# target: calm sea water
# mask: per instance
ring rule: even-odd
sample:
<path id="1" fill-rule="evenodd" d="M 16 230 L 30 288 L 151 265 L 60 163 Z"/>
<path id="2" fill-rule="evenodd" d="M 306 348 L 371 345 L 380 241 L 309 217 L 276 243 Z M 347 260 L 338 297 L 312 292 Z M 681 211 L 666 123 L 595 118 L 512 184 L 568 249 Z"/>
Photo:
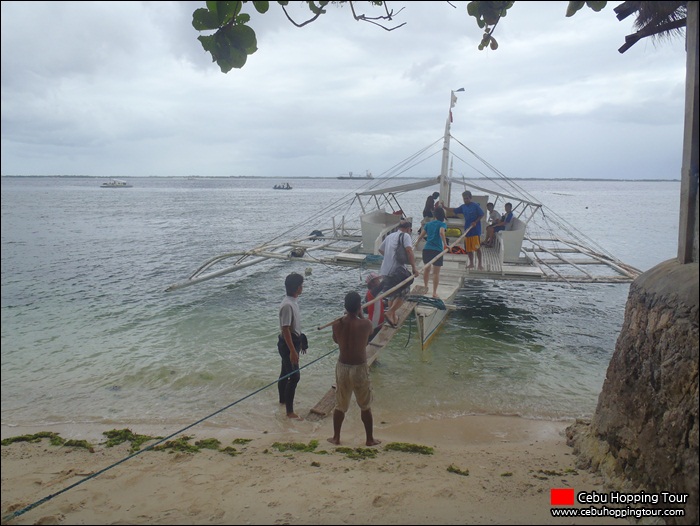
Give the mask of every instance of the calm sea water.
<path id="1" fill-rule="evenodd" d="M 277 308 L 284 294 L 283 279 L 290 270 L 305 272 L 304 264 L 271 262 L 176 292 L 164 292 L 167 286 L 186 277 L 208 258 L 268 239 L 358 187 L 360 182 L 331 179 L 292 180 L 292 192 L 273 191 L 273 179 L 134 178 L 130 189 L 101 189 L 97 178 L 2 178 L 2 427 L 89 423 L 109 428 L 117 424 L 163 424 L 177 429 L 234 404 L 206 421 L 214 425 L 246 429 L 271 429 L 284 423 L 274 383 L 278 375 Z M 382 354 L 371 375 L 375 391 L 374 420 L 394 422 L 467 414 L 503 414 L 539 418 L 568 419 L 592 415 L 622 323 L 629 285 L 594 284 L 577 286 L 512 282 L 468 281 L 455 302 L 460 308 L 452 314 L 428 351 L 421 351 L 414 327 L 407 323 Z M 643 270 L 676 256 L 680 182 L 524 181 L 521 186 L 617 257 Z M 305 414 L 331 386 L 336 355 L 329 330 L 315 330 L 342 313 L 342 301 L 347 290 L 364 290 L 360 271 L 315 265 L 300 300 L 303 329 L 310 339 L 310 352 L 302 358 L 303 371 L 296 398 L 298 412 Z M 425 196 L 403 204 L 420 215 Z M 240 403 L 233 403 L 259 389 L 258 393 Z"/>

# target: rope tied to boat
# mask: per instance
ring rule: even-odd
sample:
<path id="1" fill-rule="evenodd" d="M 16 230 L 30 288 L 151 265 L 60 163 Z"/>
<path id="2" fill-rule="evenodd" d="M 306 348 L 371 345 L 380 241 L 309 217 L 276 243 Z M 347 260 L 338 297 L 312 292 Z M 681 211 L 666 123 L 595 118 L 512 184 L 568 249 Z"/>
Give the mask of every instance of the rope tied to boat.
<path id="1" fill-rule="evenodd" d="M 427 305 L 436 308 L 440 310 L 447 310 L 443 300 L 439 298 L 435 298 L 418 295 L 409 295 L 405 297 L 405 301 L 412 302 L 419 304 Z"/>

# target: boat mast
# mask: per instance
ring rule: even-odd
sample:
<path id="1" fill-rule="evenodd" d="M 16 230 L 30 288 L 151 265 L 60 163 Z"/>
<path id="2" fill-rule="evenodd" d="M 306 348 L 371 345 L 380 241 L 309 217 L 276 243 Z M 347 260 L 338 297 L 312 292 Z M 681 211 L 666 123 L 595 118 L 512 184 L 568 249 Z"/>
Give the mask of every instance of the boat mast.
<path id="1" fill-rule="evenodd" d="M 446 121 L 443 148 L 441 171 L 439 180 L 440 182 L 440 198 L 446 207 L 450 207 L 450 184 L 448 174 L 448 170 L 450 147 L 450 133 L 452 118 L 452 109 L 457 101 L 454 89 L 451 93 L 449 110 Z M 464 87 L 455 91 L 458 92 L 464 91 Z"/>

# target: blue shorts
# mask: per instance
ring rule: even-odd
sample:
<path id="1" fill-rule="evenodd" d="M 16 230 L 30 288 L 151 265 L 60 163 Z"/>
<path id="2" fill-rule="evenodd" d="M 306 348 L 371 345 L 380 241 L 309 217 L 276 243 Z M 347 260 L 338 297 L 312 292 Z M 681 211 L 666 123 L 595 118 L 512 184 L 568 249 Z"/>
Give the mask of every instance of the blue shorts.
<path id="1" fill-rule="evenodd" d="M 422 252 L 423 263 L 426 264 L 433 260 L 435 257 L 439 255 L 442 251 L 428 249 L 424 249 Z M 443 266 L 443 257 L 441 257 L 434 262 L 432 266 L 439 267 Z"/>

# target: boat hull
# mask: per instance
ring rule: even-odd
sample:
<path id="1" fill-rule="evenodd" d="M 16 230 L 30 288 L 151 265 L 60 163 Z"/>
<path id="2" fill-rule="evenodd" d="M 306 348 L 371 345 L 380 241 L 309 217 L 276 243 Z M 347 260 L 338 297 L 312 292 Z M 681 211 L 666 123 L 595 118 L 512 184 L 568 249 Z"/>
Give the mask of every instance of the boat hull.
<path id="1" fill-rule="evenodd" d="M 429 346 L 433 338 L 439 331 L 446 319 L 449 313 L 447 309 L 443 310 L 432 307 L 422 307 L 420 306 L 415 308 L 415 313 L 418 331 L 421 341 L 421 347 L 423 351 Z"/>

